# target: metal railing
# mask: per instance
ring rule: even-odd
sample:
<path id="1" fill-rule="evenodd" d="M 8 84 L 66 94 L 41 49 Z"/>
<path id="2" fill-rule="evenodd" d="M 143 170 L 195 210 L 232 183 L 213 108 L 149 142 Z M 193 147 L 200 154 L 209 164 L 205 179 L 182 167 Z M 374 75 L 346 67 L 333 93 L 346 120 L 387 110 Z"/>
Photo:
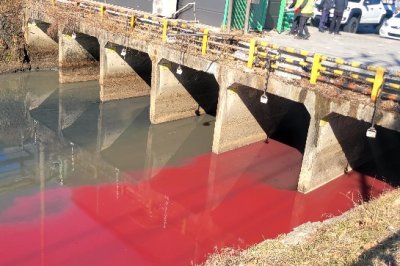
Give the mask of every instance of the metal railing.
<path id="1" fill-rule="evenodd" d="M 377 99 L 382 91 L 381 98 L 400 102 L 400 72 L 395 72 L 385 68 L 367 65 L 357 62 L 352 62 L 302 50 L 286 47 L 256 39 L 250 39 L 256 35 L 239 35 L 225 34 L 196 25 L 191 25 L 175 19 L 168 19 L 155 16 L 139 11 L 94 1 L 62 0 L 45 0 L 55 8 L 62 8 L 67 5 L 78 7 L 80 12 L 98 12 L 98 17 L 100 21 L 104 20 L 106 14 L 112 15 L 107 18 L 129 26 L 131 32 L 136 30 L 158 36 L 165 45 L 177 43 L 187 48 L 192 47 L 204 56 L 213 55 L 224 56 L 247 61 L 247 68 L 266 68 L 285 72 L 309 79 L 311 85 L 321 82 L 327 83 L 367 95 L 373 100 Z M 238 57 L 237 52 L 242 56 Z"/>

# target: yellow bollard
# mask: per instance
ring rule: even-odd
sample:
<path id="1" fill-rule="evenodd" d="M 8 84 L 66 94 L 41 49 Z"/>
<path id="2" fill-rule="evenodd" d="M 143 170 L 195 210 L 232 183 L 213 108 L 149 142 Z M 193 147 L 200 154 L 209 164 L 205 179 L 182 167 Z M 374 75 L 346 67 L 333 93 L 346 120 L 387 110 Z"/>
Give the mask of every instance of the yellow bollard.
<path id="1" fill-rule="evenodd" d="M 208 36 L 209 30 L 207 29 L 205 30 L 204 31 L 202 46 L 202 55 L 205 55 L 206 53 L 207 46 Z"/>
<path id="2" fill-rule="evenodd" d="M 163 43 L 166 43 L 167 36 L 168 20 L 164 20 L 163 25 L 163 32 L 162 39 Z"/>
<path id="3" fill-rule="evenodd" d="M 104 11 L 104 5 L 101 5 L 100 10 L 100 15 L 101 19 L 103 19 Z"/>
<path id="4" fill-rule="evenodd" d="M 310 84 L 316 84 L 317 77 L 319 76 L 320 72 L 319 73 L 321 66 L 321 55 L 316 53 L 314 56 L 312 68 L 310 78 Z"/>
<path id="5" fill-rule="evenodd" d="M 254 55 L 256 51 L 256 40 L 254 39 L 252 39 L 250 43 L 250 46 L 248 58 L 248 62 L 247 66 L 248 68 L 252 68 L 254 59 Z"/>
<path id="6" fill-rule="evenodd" d="M 371 94 L 371 98 L 372 100 L 376 100 L 379 95 L 380 91 L 380 89 L 382 85 L 384 78 L 385 72 L 385 68 L 379 67 L 378 67 L 376 71 L 375 79 L 374 81 L 373 88 Z"/>
<path id="7" fill-rule="evenodd" d="M 55 0 L 52 0 L 52 5 L 55 6 Z"/>
<path id="8" fill-rule="evenodd" d="M 134 27 L 134 23 L 135 19 L 133 15 L 132 14 L 131 19 L 131 20 L 130 24 L 132 31 Z"/>

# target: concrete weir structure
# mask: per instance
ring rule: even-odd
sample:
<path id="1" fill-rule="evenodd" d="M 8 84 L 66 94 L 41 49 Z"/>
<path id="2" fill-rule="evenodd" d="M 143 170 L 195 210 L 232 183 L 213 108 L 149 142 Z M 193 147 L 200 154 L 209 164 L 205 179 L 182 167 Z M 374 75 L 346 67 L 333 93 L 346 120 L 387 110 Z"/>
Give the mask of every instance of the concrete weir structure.
<path id="1" fill-rule="evenodd" d="M 166 45 L 158 41 L 147 41 L 137 36 L 129 37 L 82 23 L 76 26 L 76 39 L 59 30 L 60 76 L 61 83 L 89 80 L 100 80 L 100 100 L 106 101 L 146 95 L 150 95 L 150 119 L 153 124 L 163 123 L 205 113 L 215 114 L 216 118 L 212 151 L 219 154 L 272 137 L 294 147 L 304 155 L 299 176 L 298 191 L 305 193 L 311 191 L 367 161 L 371 160 L 374 154 L 383 152 L 388 149 L 400 146 L 400 140 L 390 143 L 379 137 L 379 129 L 377 139 L 367 139 L 365 133 L 374 112 L 374 106 L 365 103 L 329 97 L 314 87 L 299 86 L 299 82 L 284 82 L 282 77 L 271 75 L 266 92 L 270 102 L 266 104 L 260 103 L 260 98 L 264 92 L 266 77 L 247 68 L 234 66 L 210 60 L 205 57 L 186 53 L 171 45 Z M 378 109 L 377 124 L 395 134 L 400 130 L 399 114 Z M 30 19 L 52 23 L 42 12 L 32 12 Z M 28 39 L 33 37 L 27 33 Z"/>

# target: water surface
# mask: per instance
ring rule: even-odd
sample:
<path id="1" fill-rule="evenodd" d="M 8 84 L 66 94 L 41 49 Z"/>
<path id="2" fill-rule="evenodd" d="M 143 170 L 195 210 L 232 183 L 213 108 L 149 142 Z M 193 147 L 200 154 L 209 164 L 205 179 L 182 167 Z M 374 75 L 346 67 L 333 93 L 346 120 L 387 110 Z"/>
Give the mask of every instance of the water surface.
<path id="1" fill-rule="evenodd" d="M 0 230 L 1 248 L 0 265 L 187 265 L 204 262 L 207 254 L 226 246 L 243 248 L 290 231 L 295 227 L 307 221 L 319 221 L 346 211 L 361 194 L 365 199 L 391 187 L 383 182 L 357 172 L 351 172 L 306 195 L 296 192 L 302 156 L 296 149 L 273 140 L 258 143 L 219 155 L 211 153 L 215 117 L 206 115 L 153 126 L 149 121 L 149 97 L 143 97 L 105 103 L 99 103 L 99 86 L 97 82 L 86 82 L 58 85 L 58 72 L 40 72 L 0 76 Z"/>

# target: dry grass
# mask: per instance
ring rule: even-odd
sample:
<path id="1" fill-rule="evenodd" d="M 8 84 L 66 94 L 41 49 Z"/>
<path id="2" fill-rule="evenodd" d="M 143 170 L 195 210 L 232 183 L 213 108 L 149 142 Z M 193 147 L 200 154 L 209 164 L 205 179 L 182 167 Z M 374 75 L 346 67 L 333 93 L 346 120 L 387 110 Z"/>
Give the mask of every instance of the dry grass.
<path id="1" fill-rule="evenodd" d="M 355 202 L 356 207 L 343 215 L 326 221 L 319 225 L 315 224 L 316 232 L 309 235 L 304 243 L 295 245 L 285 244 L 286 235 L 281 235 L 277 239 L 265 241 L 246 250 L 238 250 L 226 249 L 210 256 L 204 265 L 208 266 L 255 265 L 358 265 L 400 265 L 400 188 L 386 193 L 377 199 L 359 205 Z"/>

